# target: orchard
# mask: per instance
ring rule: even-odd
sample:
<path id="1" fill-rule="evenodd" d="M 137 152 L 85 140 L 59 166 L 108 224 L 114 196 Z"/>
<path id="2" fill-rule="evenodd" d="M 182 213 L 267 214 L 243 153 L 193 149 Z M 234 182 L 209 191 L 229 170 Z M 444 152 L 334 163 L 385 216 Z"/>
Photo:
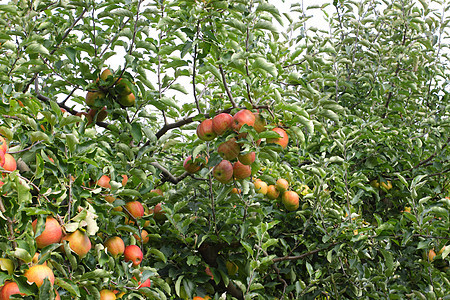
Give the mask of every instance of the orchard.
<path id="1" fill-rule="evenodd" d="M 436 1 L 331 1 L 315 6 L 292 5 L 287 14 L 272 0 L 229 0 L 31 1 L 15 0 L 0 7 L 0 299 L 353 299 L 447 299 L 450 289 L 449 251 L 450 165 L 450 117 L 449 6 Z M 316 18 L 323 18 L 325 26 L 314 27 Z"/>

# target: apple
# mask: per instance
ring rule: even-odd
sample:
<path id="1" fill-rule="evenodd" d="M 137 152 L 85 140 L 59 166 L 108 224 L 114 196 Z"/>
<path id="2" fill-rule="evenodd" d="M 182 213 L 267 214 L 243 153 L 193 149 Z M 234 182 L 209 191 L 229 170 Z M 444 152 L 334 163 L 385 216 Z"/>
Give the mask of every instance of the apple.
<path id="1" fill-rule="evenodd" d="M 435 251 L 433 250 L 435 249 L 430 249 L 432 250 L 429 250 L 428 254 L 428 258 L 431 263 L 434 259 L 436 255 Z"/>
<path id="2" fill-rule="evenodd" d="M 58 221 L 51 216 L 47 216 L 43 232 L 39 236 L 35 237 L 36 244 L 38 249 L 41 249 L 47 246 L 55 243 L 59 243 L 62 237 L 62 230 L 60 225 Z M 32 226 L 34 233 L 36 233 L 37 219 L 32 222 Z"/>
<path id="3" fill-rule="evenodd" d="M 233 117 L 233 129 L 237 132 L 239 132 L 241 128 L 244 124 L 246 124 L 250 126 L 253 126 L 255 122 L 255 115 L 250 111 L 246 109 L 237 112 Z"/>
<path id="4" fill-rule="evenodd" d="M 289 186 L 289 184 L 287 180 L 282 178 L 281 178 L 277 180 L 275 186 L 276 184 L 277 189 L 281 192 L 283 192 L 287 190 Z"/>
<path id="5" fill-rule="evenodd" d="M 96 122 L 100 122 L 105 120 L 108 114 L 106 110 L 106 106 L 104 106 L 99 112 L 98 110 L 93 108 L 88 111 L 88 116 L 89 114 L 93 121 L 94 120 L 96 116 Z"/>
<path id="6" fill-rule="evenodd" d="M 282 195 L 282 202 L 287 210 L 289 211 L 293 211 L 298 209 L 299 205 L 299 196 L 296 192 L 292 191 L 285 191 Z"/>
<path id="7" fill-rule="evenodd" d="M 212 272 L 209 267 L 209 266 L 205 268 L 205 273 L 211 277 L 211 280 L 214 280 L 214 276 Z"/>
<path id="8" fill-rule="evenodd" d="M 39 264 L 39 258 L 40 254 L 41 253 L 37 252 L 33 255 L 32 262 L 34 264 Z M 44 263 L 40 263 L 43 265 L 47 265 L 47 262 L 42 262 Z"/>
<path id="9" fill-rule="evenodd" d="M 141 281 L 138 281 L 134 275 L 132 278 L 133 279 L 137 281 L 138 289 L 146 287 L 151 287 L 151 282 L 149 278 L 148 278 L 143 282 L 145 283 L 141 283 Z"/>
<path id="10" fill-rule="evenodd" d="M 203 165 L 204 164 L 200 164 L 197 162 L 193 162 L 192 157 L 193 156 L 188 156 L 185 160 L 183 164 L 184 169 L 188 172 L 188 173 L 193 174 L 197 172 L 202 169 Z"/>
<path id="11" fill-rule="evenodd" d="M 128 80 L 121 78 L 117 81 L 115 88 L 118 94 L 121 95 L 127 95 L 131 93 L 132 91 L 130 87 L 129 86 L 130 82 Z"/>
<path id="12" fill-rule="evenodd" d="M 227 160 L 232 160 L 238 157 L 238 156 L 240 152 L 240 147 L 235 138 L 231 138 L 231 139 L 219 145 L 217 149 L 218 154 L 224 159 Z"/>
<path id="13" fill-rule="evenodd" d="M 267 193 L 266 194 L 269 199 L 273 200 L 278 198 L 280 194 L 280 192 L 276 187 L 275 185 L 269 185 L 267 189 Z"/>
<path id="14" fill-rule="evenodd" d="M 233 168 L 233 175 L 235 179 L 239 180 L 247 178 L 251 176 L 251 168 L 249 165 L 245 165 L 243 164 L 239 161 L 238 161 L 234 163 Z"/>
<path id="15" fill-rule="evenodd" d="M 10 275 L 12 275 L 14 272 L 14 262 L 11 260 L 7 258 L 0 258 L 0 267 L 1 271 L 5 271 Z"/>
<path id="16" fill-rule="evenodd" d="M 256 113 L 253 113 L 255 117 L 254 129 L 259 133 L 260 133 L 266 130 L 265 125 L 266 127 L 266 122 L 262 116 L 261 116 L 259 112 L 254 112 Z"/>
<path id="17" fill-rule="evenodd" d="M 389 181 L 383 182 L 382 183 L 381 181 L 380 186 L 386 189 L 387 190 L 393 189 L 391 188 L 393 187 L 391 181 L 387 180 Z"/>
<path id="18" fill-rule="evenodd" d="M 142 204 L 138 201 L 129 201 L 131 202 L 127 202 L 124 207 L 125 207 L 132 216 L 137 219 L 142 217 L 143 215 L 144 217 L 144 208 Z"/>
<path id="19" fill-rule="evenodd" d="M 122 105 L 126 107 L 134 106 L 135 102 L 135 95 L 132 93 L 125 95 L 120 95 L 117 99 L 118 102 Z"/>
<path id="20" fill-rule="evenodd" d="M 110 181 L 110 177 L 106 175 L 102 175 L 98 181 L 97 182 L 98 185 L 104 188 L 112 189 L 111 188 Z"/>
<path id="21" fill-rule="evenodd" d="M 267 183 L 259 179 L 256 179 L 254 183 L 256 193 L 257 193 L 261 194 L 266 195 L 268 191 L 268 187 Z"/>
<path id="22" fill-rule="evenodd" d="M 85 98 L 86 105 L 87 105 L 90 107 L 95 108 L 95 102 L 97 99 L 101 99 L 105 98 L 106 95 L 101 91 L 88 91 Z"/>
<path id="23" fill-rule="evenodd" d="M 2 136 L 0 136 L 0 151 L 4 152 L 2 153 L 7 153 L 8 147 L 8 145 L 6 139 Z"/>
<path id="24" fill-rule="evenodd" d="M 214 167 L 212 173 L 214 177 L 215 178 L 220 182 L 226 184 L 224 183 L 228 183 L 232 179 L 233 175 L 233 166 L 230 161 L 226 160 L 222 160 L 219 164 Z"/>
<path id="25" fill-rule="evenodd" d="M 199 139 L 203 140 L 204 141 L 210 141 L 214 139 L 217 135 L 213 129 L 212 122 L 212 120 L 210 119 L 205 119 L 197 126 L 196 133 Z"/>
<path id="26" fill-rule="evenodd" d="M 160 189 L 153 189 L 149 192 L 154 193 L 155 193 L 160 196 L 163 196 L 163 191 Z"/>
<path id="27" fill-rule="evenodd" d="M 270 143 L 274 143 L 280 145 L 284 150 L 287 146 L 289 141 L 289 138 L 285 130 L 281 128 L 275 128 L 271 130 L 277 133 L 282 137 L 278 138 L 271 138 L 267 139 L 267 142 Z"/>
<path id="28" fill-rule="evenodd" d="M 26 294 L 20 292 L 19 288 L 16 282 L 8 281 L 10 282 L 6 282 L 2 288 L 1 287 L 0 298 L 1 300 L 5 300 L 10 299 L 10 296 L 20 294 L 18 295 L 25 296 Z"/>
<path id="29" fill-rule="evenodd" d="M 3 167 L 5 163 L 5 154 L 1 149 L 0 151 L 0 167 Z"/>
<path id="30" fill-rule="evenodd" d="M 107 250 L 113 257 L 117 257 L 123 254 L 125 250 L 125 245 L 123 240 L 118 236 L 108 238 L 105 242 L 104 245 L 107 249 Z"/>
<path id="31" fill-rule="evenodd" d="M 256 157 L 256 153 L 253 151 L 242 155 L 238 155 L 238 159 L 242 164 L 246 165 L 250 165 L 255 161 Z"/>
<path id="32" fill-rule="evenodd" d="M 81 258 L 83 258 L 90 250 L 92 245 L 90 240 L 88 236 L 79 229 L 77 229 L 77 230 L 62 238 L 63 242 L 64 240 L 68 241 L 70 249 L 74 252 Z"/>
<path id="33" fill-rule="evenodd" d="M 143 259 L 143 254 L 141 250 L 138 246 L 134 245 L 130 245 L 125 247 L 124 256 L 126 262 L 132 261 L 133 266 L 135 266 L 135 267 L 141 263 Z"/>
<path id="34" fill-rule="evenodd" d="M 121 183 L 123 187 L 127 184 L 128 180 L 128 176 L 124 174 L 120 176 L 122 176 L 122 181 Z"/>
<path id="35" fill-rule="evenodd" d="M 241 189 L 233 188 L 230 193 L 233 194 L 241 194 Z"/>
<path id="36" fill-rule="evenodd" d="M 17 169 L 17 165 L 15 160 L 13 156 L 11 154 L 7 153 L 5 153 L 4 156 L 4 161 L 3 168 L 6 170 L 11 172 L 16 170 Z"/>
<path id="37" fill-rule="evenodd" d="M 219 136 L 223 134 L 228 130 L 232 128 L 233 120 L 233 116 L 227 113 L 221 113 L 217 115 L 212 119 L 212 126 L 215 133 Z"/>
<path id="38" fill-rule="evenodd" d="M 116 298 L 116 296 L 113 291 L 105 289 L 102 289 L 100 292 L 100 300 L 115 300 Z"/>
<path id="39" fill-rule="evenodd" d="M 162 205 L 163 204 L 159 203 L 154 207 L 153 212 L 153 217 L 156 221 L 161 222 L 165 220 L 166 218 L 165 214 L 166 212 L 162 210 Z"/>
<path id="40" fill-rule="evenodd" d="M 53 272 L 48 266 L 44 265 L 35 265 L 31 267 L 24 273 L 24 275 L 29 283 L 35 283 L 39 288 L 43 283 L 46 277 L 53 286 L 55 279 Z"/>
<path id="41" fill-rule="evenodd" d="M 100 75 L 100 78 L 104 81 L 106 81 L 107 80 L 109 76 L 113 76 L 113 74 L 109 69 L 105 69 L 105 71 L 104 69 Z"/>
<path id="42" fill-rule="evenodd" d="M 141 242 L 141 238 L 142 236 L 142 240 L 144 244 L 148 243 L 149 239 L 148 233 L 145 229 L 141 230 L 141 236 L 139 236 L 135 234 L 133 235 L 137 241 Z"/>
<path id="43" fill-rule="evenodd" d="M 54 291 L 55 295 L 55 299 L 53 300 L 61 300 L 59 293 L 56 289 Z"/>

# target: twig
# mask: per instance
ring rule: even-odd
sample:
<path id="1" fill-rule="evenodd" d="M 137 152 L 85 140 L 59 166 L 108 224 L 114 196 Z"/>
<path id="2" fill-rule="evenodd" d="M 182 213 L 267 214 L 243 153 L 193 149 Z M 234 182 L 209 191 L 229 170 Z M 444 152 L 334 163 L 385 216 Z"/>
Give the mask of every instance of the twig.
<path id="1" fill-rule="evenodd" d="M 212 217 L 213 221 L 212 219 L 215 234 L 218 236 L 217 226 L 216 222 L 215 205 L 214 197 L 213 192 L 212 185 L 212 175 L 210 171 L 209 173 L 209 194 L 211 202 Z"/>
<path id="2" fill-rule="evenodd" d="M 228 97 L 229 98 L 231 103 L 232 103 L 233 108 L 236 108 L 236 104 L 231 93 L 227 84 L 224 70 L 222 66 L 222 65 L 219 64 L 219 68 L 221 75 L 224 87 Z"/>
<path id="3" fill-rule="evenodd" d="M 30 146 L 21 150 L 13 151 L 11 153 L 11 151 L 7 153 L 14 154 L 24 152 L 29 150 L 33 147 L 41 143 L 42 142 L 44 141 L 42 140 L 37 141 L 36 143 L 34 143 Z"/>
<path id="4" fill-rule="evenodd" d="M 9 232 L 10 236 L 9 237 L 10 242 L 11 240 L 13 250 L 15 250 L 17 247 L 17 243 L 15 240 L 14 230 L 13 223 L 14 223 L 12 219 L 8 216 L 4 216 L 6 217 L 7 225 Z M 0 210 L 4 215 L 6 212 L 6 210 L 1 197 L 0 198 Z"/>
<path id="5" fill-rule="evenodd" d="M 196 69 L 197 51 L 197 45 L 196 43 L 194 47 L 193 62 L 193 73 L 192 77 L 193 91 L 194 98 L 197 109 L 200 115 L 202 112 L 199 105 L 199 101 L 197 97 L 196 86 Z M 199 30 L 199 22 L 198 20 L 196 30 L 197 30 L 196 34 L 196 38 L 198 38 Z"/>
<path id="6" fill-rule="evenodd" d="M 312 255 L 321 251 L 327 250 L 332 247 L 340 243 L 336 242 L 335 242 L 331 244 L 324 248 L 318 249 L 313 250 L 297 256 L 288 256 L 275 258 L 272 260 L 274 263 L 282 261 L 287 261 L 298 260 L 308 256 Z"/>
<path id="7" fill-rule="evenodd" d="M 190 174 L 187 172 L 185 172 L 181 175 L 177 177 L 176 177 L 168 170 L 157 162 L 151 162 L 150 164 L 159 169 L 164 176 L 164 179 L 162 180 L 168 181 L 174 184 L 176 184 L 188 176 Z"/>

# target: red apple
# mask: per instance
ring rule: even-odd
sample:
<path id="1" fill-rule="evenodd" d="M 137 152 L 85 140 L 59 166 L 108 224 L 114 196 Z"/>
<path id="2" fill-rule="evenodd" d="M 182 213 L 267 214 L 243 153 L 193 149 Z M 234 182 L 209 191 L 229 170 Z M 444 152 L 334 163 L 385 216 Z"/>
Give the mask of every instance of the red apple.
<path id="1" fill-rule="evenodd" d="M 266 122 L 262 116 L 261 116 L 259 112 L 256 112 L 254 113 L 255 119 L 254 127 L 257 132 L 260 133 L 266 130 L 265 125 L 266 127 Z"/>
<path id="2" fill-rule="evenodd" d="M 100 292 L 100 300 L 115 300 L 116 298 L 116 296 L 114 292 L 110 290 L 104 289 L 103 288 Z"/>
<path id="3" fill-rule="evenodd" d="M 214 167 L 212 173 L 215 178 L 220 182 L 226 184 L 224 183 L 228 183 L 232 179 L 233 175 L 233 165 L 227 160 L 222 160 L 219 164 Z"/>
<path id="4" fill-rule="evenodd" d="M 282 195 L 282 202 L 287 210 L 289 211 L 293 211 L 298 209 L 299 205 L 299 197 L 297 193 L 293 191 L 285 191 Z"/>
<path id="5" fill-rule="evenodd" d="M 267 139 L 267 142 L 270 143 L 274 143 L 280 145 L 284 150 L 287 146 L 289 141 L 289 138 L 286 132 L 286 131 L 281 128 L 275 128 L 271 130 L 277 133 L 282 137 L 278 138 L 275 138 Z"/>
<path id="6" fill-rule="evenodd" d="M 11 154 L 7 153 L 5 153 L 4 156 L 4 161 L 3 168 L 8 171 L 14 171 L 17 169 L 17 165 L 15 160 L 13 156 Z"/>
<path id="7" fill-rule="evenodd" d="M 4 152 L 2 153 L 7 153 L 8 147 L 8 145 L 6 139 L 2 136 L 0 136 L 0 151 Z"/>
<path id="8" fill-rule="evenodd" d="M 240 147 L 235 138 L 231 138 L 231 139 L 219 145 L 217 149 L 218 154 L 223 158 L 227 160 L 232 160 L 238 157 L 238 156 L 240 152 Z"/>
<path id="9" fill-rule="evenodd" d="M 255 161 L 256 157 L 256 153 L 253 151 L 242 155 L 238 155 L 238 159 L 242 164 L 246 165 L 250 165 Z"/>
<path id="10" fill-rule="evenodd" d="M 85 100 L 86 104 L 90 107 L 94 107 L 95 109 L 95 101 L 98 99 L 102 99 L 106 96 L 105 95 L 102 91 L 88 91 L 86 95 Z"/>
<path id="11" fill-rule="evenodd" d="M 122 177 L 122 181 L 121 183 L 123 187 L 127 184 L 128 180 L 128 176 L 124 174 L 125 175 L 121 175 Z"/>
<path id="12" fill-rule="evenodd" d="M 24 273 L 24 275 L 29 283 L 35 283 L 39 288 L 43 283 L 46 277 L 53 286 L 55 279 L 53 272 L 48 266 L 44 265 L 35 265 L 31 267 Z"/>
<path id="13" fill-rule="evenodd" d="M 26 294 L 20 292 L 19 288 L 16 282 L 8 281 L 10 282 L 6 282 L 2 288 L 1 287 L 0 298 L 1 300 L 5 300 L 10 299 L 10 296 L 20 294 L 21 296 L 25 296 Z"/>
<path id="14" fill-rule="evenodd" d="M 62 240 L 67 240 L 69 244 L 70 249 L 74 252 L 81 258 L 83 258 L 90 250 L 92 245 L 90 240 L 88 236 L 80 230 L 79 229 L 63 237 Z"/>
<path id="15" fill-rule="evenodd" d="M 142 217 L 143 215 L 144 217 L 144 208 L 142 204 L 138 201 L 129 201 L 131 202 L 127 202 L 124 207 L 125 207 L 132 216 L 137 219 Z"/>
<path id="16" fill-rule="evenodd" d="M 196 131 L 198 138 L 204 141 L 210 141 L 214 139 L 217 135 L 213 129 L 212 122 L 212 120 L 210 119 L 205 119 L 205 120 L 201 122 L 198 126 Z"/>
<path id="17" fill-rule="evenodd" d="M 237 112 L 233 117 L 233 129 L 237 132 L 239 132 L 241 128 L 244 124 L 246 124 L 250 126 L 253 126 L 255 122 L 255 117 L 253 113 L 250 111 L 245 109 Z"/>
<path id="18" fill-rule="evenodd" d="M 160 189 L 153 189 L 149 192 L 154 193 L 155 193 L 160 196 L 163 196 L 163 191 Z"/>
<path id="19" fill-rule="evenodd" d="M 254 183 L 256 193 L 257 193 L 261 194 L 266 195 L 268 191 L 268 187 L 267 183 L 259 179 L 256 179 Z"/>
<path id="20" fill-rule="evenodd" d="M 143 258 L 143 254 L 141 250 L 138 246 L 134 245 L 130 245 L 125 247 L 124 255 L 126 263 L 127 262 L 132 261 L 133 266 L 137 266 L 138 265 L 142 262 Z"/>
<path id="21" fill-rule="evenodd" d="M 162 210 L 162 205 L 163 204 L 159 203 L 154 207 L 153 212 L 153 217 L 156 221 L 160 222 L 165 220 L 166 218 L 165 214 L 166 212 Z"/>
<path id="22" fill-rule="evenodd" d="M 269 185 L 267 189 L 267 194 L 266 194 L 268 198 L 272 200 L 277 199 L 280 193 L 278 189 L 277 189 L 275 185 Z"/>
<path id="23" fill-rule="evenodd" d="M 127 107 L 134 106 L 135 102 L 135 95 L 132 93 L 125 95 L 120 95 L 117 99 L 118 102 L 125 107 Z"/>
<path id="24" fill-rule="evenodd" d="M 192 156 L 188 156 L 185 160 L 183 164 L 184 169 L 188 172 L 188 173 L 193 174 L 197 172 L 203 168 L 203 164 L 202 164 L 198 162 L 193 162 L 192 160 Z M 198 156 L 197 157 L 198 159 Z"/>
<path id="25" fill-rule="evenodd" d="M 221 135 L 227 131 L 228 130 L 232 128 L 233 120 L 233 116 L 227 113 L 221 113 L 217 115 L 212 119 L 212 126 L 214 131 L 217 135 Z"/>
<path id="26" fill-rule="evenodd" d="M 0 167 L 3 167 L 5 163 L 5 154 L 2 149 L 1 151 L 0 149 Z"/>
<path id="27" fill-rule="evenodd" d="M 124 241 L 119 237 L 117 236 L 116 236 L 108 238 L 105 242 L 104 245 L 107 249 L 108 252 L 114 257 L 116 257 L 121 255 L 124 253 L 125 247 Z"/>
<path id="28" fill-rule="evenodd" d="M 110 190 L 111 186 L 109 182 L 111 181 L 110 180 L 110 177 L 106 175 L 102 175 L 98 181 L 97 182 L 98 185 L 104 188 L 109 188 Z"/>
<path id="29" fill-rule="evenodd" d="M 62 230 L 60 225 L 58 221 L 51 216 L 47 216 L 43 231 L 40 235 L 35 238 L 36 244 L 38 249 L 41 249 L 51 244 L 59 243 L 62 237 Z M 32 222 L 32 226 L 34 233 L 36 233 L 37 219 Z"/>
<path id="30" fill-rule="evenodd" d="M 289 187 L 289 184 L 287 180 L 282 178 L 281 178 L 276 181 L 276 186 L 279 191 L 282 192 L 286 191 Z"/>
<path id="31" fill-rule="evenodd" d="M 136 234 L 133 235 L 137 241 L 141 242 L 141 237 L 142 237 L 143 244 L 144 244 L 148 243 L 149 239 L 148 233 L 145 229 L 141 230 L 141 236 L 136 235 Z"/>
<path id="32" fill-rule="evenodd" d="M 233 175 L 235 179 L 239 180 L 247 178 L 251 176 L 251 168 L 249 165 L 245 165 L 243 164 L 239 161 L 238 161 L 234 163 L 233 168 Z"/>

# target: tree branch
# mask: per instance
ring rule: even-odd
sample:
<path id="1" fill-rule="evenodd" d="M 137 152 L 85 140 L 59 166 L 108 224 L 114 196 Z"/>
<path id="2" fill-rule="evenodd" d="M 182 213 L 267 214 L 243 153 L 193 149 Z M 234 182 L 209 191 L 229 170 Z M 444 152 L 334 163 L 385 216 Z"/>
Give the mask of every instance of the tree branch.
<path id="1" fill-rule="evenodd" d="M 164 176 L 163 181 L 167 181 L 173 183 L 173 184 L 177 184 L 178 183 L 189 175 L 189 173 L 187 172 L 185 172 L 181 175 L 177 177 L 176 177 L 168 170 L 157 162 L 151 162 L 150 164 L 160 170 Z"/>
<path id="2" fill-rule="evenodd" d="M 231 103 L 232 103 L 233 108 L 235 108 L 237 107 L 232 95 L 227 84 L 224 70 L 221 64 L 219 64 L 219 68 L 221 75 L 224 87 L 228 97 L 229 98 Z"/>

